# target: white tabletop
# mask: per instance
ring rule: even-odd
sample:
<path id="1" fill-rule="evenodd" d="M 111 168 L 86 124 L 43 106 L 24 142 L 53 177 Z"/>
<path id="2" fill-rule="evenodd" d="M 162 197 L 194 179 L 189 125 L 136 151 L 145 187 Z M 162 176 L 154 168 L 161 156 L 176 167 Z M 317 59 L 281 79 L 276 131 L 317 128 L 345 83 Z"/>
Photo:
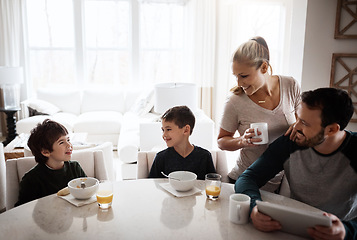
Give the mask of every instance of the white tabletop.
<path id="1" fill-rule="evenodd" d="M 303 238 L 281 232 L 266 233 L 256 230 L 252 224 L 237 225 L 229 221 L 228 216 L 229 196 L 234 193 L 234 184 L 223 183 L 222 190 L 219 200 L 215 201 L 207 200 L 204 191 L 188 197 L 178 198 L 164 190 L 159 184 L 167 182 L 167 179 L 144 179 L 115 182 L 113 204 L 109 211 L 103 211 L 98 208 L 97 203 L 94 203 L 80 207 L 76 207 L 54 194 L 28 203 L 0 214 L 0 239 L 59 239 L 63 240 L 74 239 L 166 239 L 275 239 L 303 239 Z M 279 203 L 316 211 L 314 208 L 282 196 L 262 191 L 263 200 Z M 204 181 L 197 181 L 196 187 L 204 190 Z"/>

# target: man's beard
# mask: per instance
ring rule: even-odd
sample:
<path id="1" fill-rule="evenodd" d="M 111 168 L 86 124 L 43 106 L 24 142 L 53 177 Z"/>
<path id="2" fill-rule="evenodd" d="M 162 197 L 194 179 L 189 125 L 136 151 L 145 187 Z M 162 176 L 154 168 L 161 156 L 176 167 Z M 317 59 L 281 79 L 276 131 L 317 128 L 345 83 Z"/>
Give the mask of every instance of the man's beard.
<path id="1" fill-rule="evenodd" d="M 297 145 L 307 147 L 312 147 L 316 146 L 320 144 L 325 141 L 324 134 L 324 129 L 323 127 L 319 133 L 318 133 L 313 137 L 309 139 L 306 139 L 306 136 L 301 132 L 298 133 L 302 134 L 305 138 L 305 139 L 302 143 L 296 142 Z"/>

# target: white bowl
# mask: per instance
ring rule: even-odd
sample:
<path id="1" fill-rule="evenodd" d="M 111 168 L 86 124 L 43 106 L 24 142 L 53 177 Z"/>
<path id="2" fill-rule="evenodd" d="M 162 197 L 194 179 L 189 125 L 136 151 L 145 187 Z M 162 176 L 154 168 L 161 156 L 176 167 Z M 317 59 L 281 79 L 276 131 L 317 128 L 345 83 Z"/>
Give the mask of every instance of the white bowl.
<path id="1" fill-rule="evenodd" d="M 68 183 L 68 187 L 70 192 L 75 198 L 80 199 L 88 199 L 92 197 L 97 191 L 99 187 L 99 182 L 96 178 L 88 177 L 80 177 L 82 178 L 77 178 L 72 180 Z M 85 188 L 81 188 L 81 182 L 85 182 Z"/>
<path id="2" fill-rule="evenodd" d="M 176 172 L 171 172 L 168 176 L 173 178 L 171 178 L 169 178 L 170 185 L 177 191 L 187 191 L 191 190 L 194 186 L 197 176 L 196 174 L 188 171 L 174 171 Z M 174 178 L 179 179 L 181 181 L 173 179 Z"/>

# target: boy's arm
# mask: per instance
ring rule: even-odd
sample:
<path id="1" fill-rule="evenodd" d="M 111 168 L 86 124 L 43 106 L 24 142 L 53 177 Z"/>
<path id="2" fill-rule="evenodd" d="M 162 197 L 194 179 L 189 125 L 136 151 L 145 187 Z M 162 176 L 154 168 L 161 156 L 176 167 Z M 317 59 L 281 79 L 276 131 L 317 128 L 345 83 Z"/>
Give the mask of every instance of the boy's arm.
<path id="1" fill-rule="evenodd" d="M 83 177 L 87 177 L 86 173 L 84 171 L 81 166 L 79 162 L 74 160 L 73 162 L 73 160 L 67 165 L 71 168 L 69 169 L 74 169 L 69 171 L 71 171 L 71 175 L 73 175 L 72 178 Z"/>
<path id="2" fill-rule="evenodd" d="M 78 170 L 79 170 L 80 177 L 87 177 L 86 173 L 84 171 L 80 165 L 81 164 L 78 164 L 79 168 Z"/>
<path id="3" fill-rule="evenodd" d="M 18 201 L 14 204 L 15 207 L 26 203 L 36 199 L 39 198 L 39 194 L 36 191 L 37 187 L 33 187 L 37 185 L 37 184 L 29 178 L 28 177 L 24 177 L 21 181 L 20 183 L 19 190 L 19 194 Z"/>
<path id="4" fill-rule="evenodd" d="M 161 173 L 164 169 L 162 165 L 163 161 L 163 159 L 159 157 L 161 156 L 156 155 L 153 162 L 152 166 L 150 170 L 148 178 L 161 178 L 163 177 Z"/>
<path id="5" fill-rule="evenodd" d="M 214 166 L 212 156 L 210 152 L 209 152 L 206 163 L 207 164 L 206 169 L 207 169 L 207 173 L 216 173 L 216 170 Z"/>

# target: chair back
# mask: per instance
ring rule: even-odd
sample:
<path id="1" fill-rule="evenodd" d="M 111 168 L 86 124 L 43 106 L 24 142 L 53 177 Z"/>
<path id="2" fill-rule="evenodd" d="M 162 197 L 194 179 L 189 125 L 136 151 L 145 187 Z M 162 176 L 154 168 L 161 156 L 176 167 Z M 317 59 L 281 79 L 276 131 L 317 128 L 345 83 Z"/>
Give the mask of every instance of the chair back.
<path id="1" fill-rule="evenodd" d="M 31 169 L 37 164 L 34 157 L 25 157 L 21 158 L 15 159 L 10 159 L 6 161 L 6 210 L 13 208 L 18 199 L 20 182 L 25 173 Z M 107 180 L 108 178 L 107 172 L 105 168 L 104 160 L 102 151 L 83 151 L 72 154 L 72 161 L 78 161 L 83 169 L 87 176 L 96 178 L 99 180 Z"/>
<path id="2" fill-rule="evenodd" d="M 138 152 L 137 171 L 137 179 L 148 178 L 150 170 L 157 152 L 151 151 L 147 152 L 141 151 L 142 152 Z M 210 152 L 212 156 L 212 160 L 218 174 L 219 173 L 222 177 L 222 182 L 229 182 L 228 177 L 228 172 L 227 161 L 226 156 L 224 151 L 218 150 L 210 150 Z"/>
<path id="3" fill-rule="evenodd" d="M 5 160 L 3 144 L 0 141 L 0 213 L 4 211 L 5 211 L 6 203 L 5 199 L 6 197 L 6 171 Z"/>
<path id="4" fill-rule="evenodd" d="M 104 161 L 108 176 L 108 180 L 114 181 L 116 177 L 115 176 L 113 154 L 113 144 L 110 142 L 106 142 L 90 147 L 81 148 L 77 146 L 74 146 L 74 149 L 72 153 L 72 158 L 77 155 L 77 152 L 96 151 L 102 150 L 103 152 Z M 33 156 L 32 152 L 31 151 L 27 145 L 25 145 L 24 150 L 24 156 L 26 157 Z"/>

